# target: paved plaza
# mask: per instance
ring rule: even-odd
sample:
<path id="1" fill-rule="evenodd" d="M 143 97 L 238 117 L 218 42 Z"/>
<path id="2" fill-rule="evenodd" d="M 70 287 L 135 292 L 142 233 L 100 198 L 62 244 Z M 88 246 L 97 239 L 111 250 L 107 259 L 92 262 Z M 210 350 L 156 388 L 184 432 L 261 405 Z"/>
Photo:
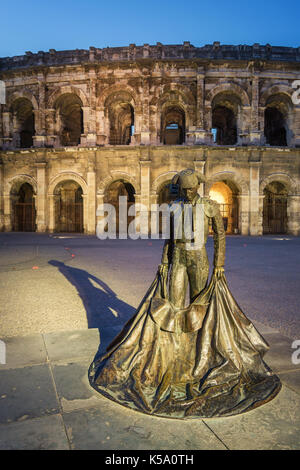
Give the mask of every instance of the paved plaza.
<path id="1" fill-rule="evenodd" d="M 0 338 L 6 346 L 6 364 L 0 365 L 0 449 L 100 449 L 108 452 L 112 450 L 143 450 L 300 449 L 300 362 L 300 356 L 292 346 L 294 341 L 300 338 L 299 284 L 300 278 L 300 239 L 288 236 L 249 237 L 227 236 L 227 252 L 225 271 L 229 287 L 243 311 L 253 322 L 271 347 L 264 359 L 281 379 L 283 386 L 278 396 L 266 405 L 244 414 L 225 418 L 178 420 L 153 417 L 127 409 L 99 395 L 88 383 L 87 370 L 96 353 L 102 352 L 135 310 L 153 279 L 160 260 L 163 241 L 159 240 L 113 240 L 101 241 L 93 236 L 60 234 L 0 233 Z M 213 239 L 208 240 L 209 258 L 213 257 Z"/>

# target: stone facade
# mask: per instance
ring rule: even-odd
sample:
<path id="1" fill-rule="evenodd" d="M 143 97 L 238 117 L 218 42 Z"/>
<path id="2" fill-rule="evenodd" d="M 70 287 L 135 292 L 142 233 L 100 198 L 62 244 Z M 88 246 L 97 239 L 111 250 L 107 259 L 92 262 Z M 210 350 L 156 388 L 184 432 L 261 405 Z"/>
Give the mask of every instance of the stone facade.
<path id="1" fill-rule="evenodd" d="M 0 59 L 0 80 L 5 83 L 6 103 L 1 105 L 0 122 L 0 230 L 77 231 L 94 234 L 97 222 L 96 209 L 101 202 L 109 201 L 114 182 L 121 182 L 129 200 L 142 203 L 149 209 L 152 203 L 161 202 L 162 191 L 176 172 L 189 167 L 205 174 L 207 181 L 203 190 L 205 195 L 219 191 L 226 219 L 231 223 L 229 232 L 254 235 L 277 233 L 300 234 L 300 106 L 294 98 L 296 94 L 295 81 L 300 79 L 300 49 L 255 45 L 251 46 L 223 46 L 218 43 L 197 48 L 186 42 L 182 45 L 166 46 L 160 44 L 128 47 L 69 51 L 27 52 L 24 56 Z M 221 183 L 226 185 L 227 191 L 221 194 Z M 77 225 L 67 224 L 76 217 Z M 32 205 L 34 210 L 29 217 L 27 212 Z M 27 223 L 32 216 L 32 225 Z"/>

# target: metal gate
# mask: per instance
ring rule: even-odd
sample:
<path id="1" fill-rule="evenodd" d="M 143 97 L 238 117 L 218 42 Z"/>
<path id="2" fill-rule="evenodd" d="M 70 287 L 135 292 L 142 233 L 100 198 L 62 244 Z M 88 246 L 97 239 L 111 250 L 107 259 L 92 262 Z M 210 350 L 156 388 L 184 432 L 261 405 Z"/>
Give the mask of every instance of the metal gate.
<path id="1" fill-rule="evenodd" d="M 287 199 L 283 197 L 274 197 L 273 195 L 272 201 L 268 200 L 264 205 L 264 233 L 276 234 L 280 234 L 286 233 L 287 227 Z"/>
<path id="2" fill-rule="evenodd" d="M 219 204 L 220 211 L 223 218 L 224 228 L 225 232 L 229 234 L 234 233 L 238 230 L 238 205 L 233 203 L 234 204 Z"/>
<path id="3" fill-rule="evenodd" d="M 36 213 L 35 208 L 33 203 L 15 203 L 14 206 L 14 224 L 13 222 L 14 231 L 32 232 L 36 230 L 36 223 L 35 225 Z"/>
<path id="4" fill-rule="evenodd" d="M 58 226 L 58 232 L 74 232 L 78 233 L 83 232 L 83 202 L 74 203 L 67 201 L 69 202 L 64 202 L 60 199 L 60 214 Z"/>

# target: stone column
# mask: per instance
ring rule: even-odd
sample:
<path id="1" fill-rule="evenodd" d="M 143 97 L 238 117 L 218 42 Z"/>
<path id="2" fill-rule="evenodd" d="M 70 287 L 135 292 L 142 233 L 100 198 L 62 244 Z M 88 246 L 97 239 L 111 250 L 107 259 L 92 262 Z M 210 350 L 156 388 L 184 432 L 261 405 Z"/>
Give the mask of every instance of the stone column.
<path id="1" fill-rule="evenodd" d="M 34 111 L 35 134 L 33 137 L 33 147 L 44 147 L 46 143 L 46 129 L 45 108 L 46 104 L 45 95 L 46 91 L 45 87 L 45 83 L 43 74 L 37 74 L 38 84 L 38 88 L 39 96 L 38 100 L 39 104 L 39 109 Z"/>
<path id="2" fill-rule="evenodd" d="M 150 143 L 150 130 L 149 109 L 149 94 L 150 96 L 149 89 L 149 84 L 148 80 L 144 80 L 143 82 L 142 105 L 142 115 L 141 136 L 140 143 L 143 145 L 149 145 Z"/>
<path id="3" fill-rule="evenodd" d="M 255 74 L 252 78 L 252 97 L 251 108 L 250 129 L 249 138 L 250 144 L 256 145 L 260 145 L 261 143 L 262 124 L 261 124 L 259 104 L 259 77 Z"/>
<path id="4" fill-rule="evenodd" d="M 11 113 L 9 112 L 3 112 L 2 115 L 3 136 L 3 149 L 7 149 L 11 147 L 12 143 L 12 139 L 11 134 L 12 136 L 10 125 L 11 127 Z"/>
<path id="5" fill-rule="evenodd" d="M 44 118 L 43 113 L 39 110 L 33 110 L 34 115 L 35 135 L 33 135 L 33 146 L 36 147 L 44 147 L 46 143 L 45 128 L 43 131 L 42 126 L 42 122 L 40 121 L 44 120 Z"/>
<path id="6" fill-rule="evenodd" d="M 55 127 L 56 110 L 54 109 L 46 109 L 45 112 L 45 117 L 46 137 L 46 142 L 48 146 L 57 146 L 59 138 L 58 138 Z"/>
<path id="7" fill-rule="evenodd" d="M 141 224 L 141 233 L 146 235 L 149 234 L 150 209 L 150 186 L 151 164 L 151 160 L 140 160 L 140 173 L 141 191 L 140 198 L 139 202 L 144 205 L 147 209 L 148 215 L 147 223 Z M 142 216 L 141 220 L 143 221 L 144 219 Z"/>
<path id="8" fill-rule="evenodd" d="M 96 107 L 96 124 L 97 122 L 96 141 L 97 145 L 103 145 L 108 144 L 109 132 L 109 125 L 106 125 L 106 123 L 107 119 L 105 118 L 104 107 Z"/>
<path id="9" fill-rule="evenodd" d="M 87 202 L 86 206 L 87 214 L 87 234 L 95 234 L 96 226 L 96 174 L 93 168 L 89 168 L 87 175 L 87 198 L 86 196 Z"/>
<path id="10" fill-rule="evenodd" d="M 239 224 L 241 235 L 249 235 L 249 195 L 245 194 L 242 194 L 238 196 L 239 206 Z"/>
<path id="11" fill-rule="evenodd" d="M 205 77 L 204 73 L 197 73 L 197 87 L 196 122 L 196 128 L 194 131 L 194 144 L 208 144 L 213 142 L 212 138 L 211 129 L 211 110 L 210 103 L 205 101 Z"/>
<path id="12" fill-rule="evenodd" d="M 255 162 L 249 162 L 250 169 L 250 195 L 249 197 L 250 201 L 249 216 L 250 228 L 249 226 L 250 235 L 261 235 L 262 231 L 262 220 L 260 216 L 260 197 L 259 192 L 260 170 L 261 163 L 259 160 Z"/>
<path id="13" fill-rule="evenodd" d="M 9 194 L 4 194 L 3 197 L 4 220 L 4 230 L 7 231 L 11 231 L 12 229 L 12 223 L 11 204 L 11 195 Z"/>
<path id="14" fill-rule="evenodd" d="M 87 194 L 83 194 L 82 196 L 83 200 L 83 229 L 84 233 L 89 233 L 88 230 L 88 196 Z"/>
<path id="15" fill-rule="evenodd" d="M 37 174 L 37 192 L 35 200 L 36 204 L 36 218 L 37 232 L 46 232 L 46 166 L 46 162 L 36 162 Z"/>
<path id="16" fill-rule="evenodd" d="M 195 160 L 194 163 L 194 168 L 197 173 L 205 175 L 204 174 L 204 169 L 206 161 L 204 160 Z M 204 184 L 200 184 L 199 191 L 198 189 L 198 193 L 202 198 L 204 195 Z"/>
<path id="17" fill-rule="evenodd" d="M 287 215 L 288 219 L 287 224 L 287 232 L 292 235 L 299 236 L 300 234 L 300 195 L 289 195 L 288 198 Z"/>
<path id="18" fill-rule="evenodd" d="M 57 196 L 54 194 L 50 194 L 49 196 L 48 194 L 49 208 L 49 223 L 48 228 L 49 232 L 53 233 L 55 230 L 55 200 Z"/>
<path id="19" fill-rule="evenodd" d="M 92 117 L 92 110 L 88 107 L 82 107 L 83 115 L 83 134 L 81 134 L 81 146 L 96 146 L 96 133 L 94 129 L 93 130 L 94 125 L 95 124 L 89 121 Z"/>

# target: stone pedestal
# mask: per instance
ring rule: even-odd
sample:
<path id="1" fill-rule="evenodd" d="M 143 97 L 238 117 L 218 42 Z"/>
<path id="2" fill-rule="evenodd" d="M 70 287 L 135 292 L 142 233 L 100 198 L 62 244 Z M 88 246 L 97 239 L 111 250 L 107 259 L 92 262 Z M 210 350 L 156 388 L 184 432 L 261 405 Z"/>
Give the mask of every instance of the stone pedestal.
<path id="1" fill-rule="evenodd" d="M 213 144 L 213 134 L 210 132 L 203 129 L 196 129 L 193 131 L 194 137 L 194 143 L 195 145 L 208 144 Z"/>
<path id="2" fill-rule="evenodd" d="M 261 145 L 262 143 L 263 137 L 261 131 L 253 131 L 248 134 L 248 141 L 250 145 Z"/>
<path id="3" fill-rule="evenodd" d="M 81 134 L 80 145 L 80 146 L 85 147 L 95 147 L 97 144 L 97 138 L 96 134 L 92 133 L 87 133 L 89 134 Z"/>
<path id="4" fill-rule="evenodd" d="M 45 147 L 46 143 L 46 136 L 42 135 L 36 135 L 34 136 L 33 137 L 33 147 L 35 147 L 40 148 Z"/>

